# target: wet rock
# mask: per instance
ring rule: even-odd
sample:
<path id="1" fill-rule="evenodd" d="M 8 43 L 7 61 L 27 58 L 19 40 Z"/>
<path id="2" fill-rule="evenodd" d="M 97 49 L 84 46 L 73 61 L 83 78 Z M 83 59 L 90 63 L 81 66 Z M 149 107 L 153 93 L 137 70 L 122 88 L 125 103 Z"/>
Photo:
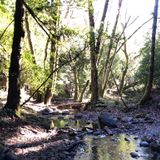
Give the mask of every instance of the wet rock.
<path id="1" fill-rule="evenodd" d="M 54 111 L 50 114 L 55 115 L 57 115 L 62 114 L 58 111 Z"/>
<path id="2" fill-rule="evenodd" d="M 138 138 L 140 137 L 136 136 L 135 135 L 134 140 L 138 140 Z"/>
<path id="3" fill-rule="evenodd" d="M 69 110 L 64 110 L 63 112 L 62 110 L 62 115 L 69 115 Z"/>
<path id="4" fill-rule="evenodd" d="M 17 160 L 17 156 L 15 155 L 13 151 L 8 148 L 1 145 L 0 148 L 0 160 Z"/>
<path id="5" fill-rule="evenodd" d="M 122 122 L 127 123 L 131 122 L 133 119 L 132 117 L 125 117 L 121 119 Z"/>
<path id="6" fill-rule="evenodd" d="M 40 112 L 42 112 L 42 115 L 46 115 L 54 113 L 52 112 L 54 111 L 50 108 L 46 108 Z"/>
<path id="7" fill-rule="evenodd" d="M 59 120 L 63 120 L 64 118 L 65 117 L 61 115 L 57 117 Z"/>
<path id="8" fill-rule="evenodd" d="M 113 133 L 106 125 L 104 128 L 105 132 L 109 135 L 113 135 Z"/>
<path id="9" fill-rule="evenodd" d="M 99 123 L 97 122 L 92 122 L 93 131 L 94 130 L 95 130 L 99 128 Z"/>
<path id="10" fill-rule="evenodd" d="M 86 132 L 89 134 L 93 133 L 93 130 L 89 128 L 86 128 Z"/>
<path id="11" fill-rule="evenodd" d="M 141 146 L 139 147 L 149 147 L 149 143 L 147 141 L 143 141 L 142 142 L 141 141 L 139 145 Z"/>
<path id="12" fill-rule="evenodd" d="M 124 140 L 128 142 L 132 141 L 128 138 L 126 137 L 125 137 Z"/>
<path id="13" fill-rule="evenodd" d="M 119 139 L 114 137 L 110 139 L 115 143 L 118 143 L 119 141 Z"/>
<path id="14" fill-rule="evenodd" d="M 105 126 L 107 126 L 111 128 L 116 128 L 117 127 L 117 123 L 113 117 L 107 113 L 101 113 L 98 118 L 101 130 L 102 128 L 103 130 Z"/>
<path id="15" fill-rule="evenodd" d="M 100 137 L 98 138 L 105 138 L 107 136 L 103 134 L 98 136 Z"/>
<path id="16" fill-rule="evenodd" d="M 77 133 L 76 131 L 70 131 L 69 134 L 69 136 L 74 137 L 78 134 Z"/>
<path id="17" fill-rule="evenodd" d="M 154 153 L 153 158 L 153 160 L 160 160 L 160 153 Z"/>
<path id="18" fill-rule="evenodd" d="M 75 135 L 75 140 L 78 141 L 80 141 L 80 137 L 76 136 Z"/>
<path id="19" fill-rule="evenodd" d="M 150 145 L 150 147 L 153 151 L 158 152 L 160 153 L 160 144 L 159 144 L 155 142 L 151 142 Z"/>
<path id="20" fill-rule="evenodd" d="M 138 153 L 134 152 L 131 152 L 130 154 L 132 158 L 136 158 L 136 159 L 140 157 Z"/>
<path id="21" fill-rule="evenodd" d="M 96 104 L 96 107 L 104 107 L 104 108 L 108 107 L 108 104 L 100 103 Z"/>
<path id="22" fill-rule="evenodd" d="M 75 119 L 80 119 L 84 116 L 83 115 L 82 113 L 78 113 L 74 115 Z"/>
<path id="23" fill-rule="evenodd" d="M 145 118 L 146 116 L 146 114 L 144 113 L 138 113 L 140 114 L 136 114 L 135 118 Z"/>
<path id="24" fill-rule="evenodd" d="M 97 131 L 93 132 L 93 136 L 94 134 L 96 136 L 101 134 L 102 133 L 101 130 L 95 130 Z"/>
<path id="25" fill-rule="evenodd" d="M 125 127 L 125 129 L 129 130 L 134 128 L 135 127 L 131 124 L 126 124 Z"/>

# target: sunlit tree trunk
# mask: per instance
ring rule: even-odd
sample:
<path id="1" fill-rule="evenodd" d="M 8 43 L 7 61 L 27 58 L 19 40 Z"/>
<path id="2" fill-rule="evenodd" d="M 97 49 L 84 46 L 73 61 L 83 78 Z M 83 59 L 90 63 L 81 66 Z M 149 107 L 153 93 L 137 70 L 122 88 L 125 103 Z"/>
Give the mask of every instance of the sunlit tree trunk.
<path id="1" fill-rule="evenodd" d="M 99 75 L 100 75 L 99 78 L 99 94 L 102 98 L 103 97 L 105 89 L 106 89 L 107 82 L 109 77 L 110 68 L 109 66 L 111 54 L 111 52 L 113 48 L 115 35 L 116 35 L 116 31 L 119 19 L 120 14 L 120 10 L 122 5 L 123 0 L 119 0 L 118 12 L 117 13 L 116 18 L 112 32 L 112 33 L 109 44 L 107 53 L 106 58 L 105 64 Z"/>
<path id="2" fill-rule="evenodd" d="M 53 32 L 51 42 L 50 41 L 51 46 L 50 59 L 49 66 L 51 74 L 52 73 L 54 69 L 58 66 L 58 44 L 57 44 L 59 39 L 57 35 L 57 28 L 59 25 L 59 19 L 60 13 L 59 15 L 60 0 L 53 1 L 53 0 L 52 1 L 51 5 L 52 9 L 52 15 L 53 13 L 51 28 L 51 32 Z M 56 82 L 57 78 L 57 74 L 59 73 L 55 72 L 54 73 L 51 77 L 49 83 L 45 92 L 44 103 L 46 104 L 50 104 L 51 102 L 51 98 L 52 100 L 53 93 L 55 90 Z"/>
<path id="3" fill-rule="evenodd" d="M 21 39 L 24 38 L 23 22 L 24 10 L 22 0 L 16 0 L 16 6 L 14 18 L 15 23 L 14 24 L 14 34 L 12 48 L 11 58 L 10 62 L 9 75 L 9 84 L 7 100 L 5 107 L 10 109 L 15 110 L 18 108 L 20 101 L 20 64 L 19 59 L 20 61 L 21 51 Z"/>
<path id="4" fill-rule="evenodd" d="M 106 15 L 108 8 L 109 0 L 107 0 L 105 1 L 104 10 L 103 11 L 101 20 L 100 25 L 98 30 L 98 34 L 95 48 L 97 54 L 99 54 L 101 42 L 102 37 L 104 29 L 104 23 L 106 16 Z"/>
<path id="5" fill-rule="evenodd" d="M 158 12 L 158 8 L 159 0 L 155 0 L 155 4 L 154 8 L 153 19 L 152 34 L 152 39 L 151 50 L 150 61 L 150 65 L 148 79 L 144 94 L 140 102 L 141 105 L 145 104 L 147 101 L 148 100 L 152 97 L 150 96 L 153 83 L 154 73 L 154 69 L 155 53 L 155 46 L 156 38 L 157 24 Z"/>
<path id="6" fill-rule="evenodd" d="M 98 79 L 97 62 L 97 57 L 95 47 L 95 36 L 94 29 L 95 25 L 94 20 L 94 11 L 93 7 L 92 0 L 88 0 L 88 4 L 89 16 L 90 32 L 90 40 L 89 38 L 90 42 L 89 43 L 90 47 L 90 51 L 91 67 L 91 102 L 95 103 L 97 102 L 99 97 L 98 92 Z"/>

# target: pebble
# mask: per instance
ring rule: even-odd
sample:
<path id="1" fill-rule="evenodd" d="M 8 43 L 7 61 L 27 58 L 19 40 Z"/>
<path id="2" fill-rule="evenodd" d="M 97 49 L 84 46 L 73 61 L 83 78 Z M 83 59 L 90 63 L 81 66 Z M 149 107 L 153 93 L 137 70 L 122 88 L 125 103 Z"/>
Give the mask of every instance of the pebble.
<path id="1" fill-rule="evenodd" d="M 125 137 L 124 140 L 128 142 L 132 141 L 128 138 L 126 137 Z"/>

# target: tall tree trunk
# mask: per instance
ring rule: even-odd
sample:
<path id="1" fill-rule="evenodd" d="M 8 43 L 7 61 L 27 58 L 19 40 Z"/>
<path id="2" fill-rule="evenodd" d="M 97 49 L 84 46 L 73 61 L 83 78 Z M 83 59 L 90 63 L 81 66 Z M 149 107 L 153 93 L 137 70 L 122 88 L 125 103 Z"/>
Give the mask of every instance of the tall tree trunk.
<path id="1" fill-rule="evenodd" d="M 152 34 L 152 41 L 151 48 L 150 63 L 149 73 L 148 77 L 147 86 L 146 86 L 144 94 L 141 100 L 140 99 L 140 104 L 142 105 L 146 103 L 148 99 L 149 100 L 152 97 L 150 96 L 153 83 L 154 73 L 154 68 L 155 52 L 155 46 L 156 38 L 157 24 L 158 12 L 158 8 L 159 0 L 155 0 L 154 12 L 153 19 Z"/>
<path id="2" fill-rule="evenodd" d="M 96 103 L 97 102 L 99 98 L 98 91 L 98 79 L 97 62 L 97 58 L 95 46 L 95 41 L 94 26 L 95 28 L 94 19 L 94 11 L 93 7 L 92 0 L 88 0 L 88 4 L 89 16 L 90 32 L 90 41 L 89 43 L 90 47 L 90 51 L 91 67 L 91 101 L 92 103 Z"/>
<path id="3" fill-rule="evenodd" d="M 56 0 L 55 2 L 52 0 L 51 3 L 53 17 L 52 22 L 51 30 L 54 30 L 54 34 L 51 36 L 53 36 L 51 40 L 51 44 L 50 61 L 50 72 L 52 73 L 54 69 L 58 66 L 58 47 L 57 42 L 59 41 L 59 37 L 57 35 L 57 28 L 59 25 L 59 20 L 60 12 L 59 14 L 60 7 L 59 9 L 60 5 L 60 0 Z M 51 103 L 52 95 L 53 97 L 53 92 L 55 89 L 57 77 L 57 72 L 55 72 L 51 77 L 51 79 L 47 87 L 45 94 L 44 102 L 45 104 L 49 104 Z"/>
<path id="4" fill-rule="evenodd" d="M 5 107 L 11 109 L 15 111 L 18 108 L 20 101 L 20 64 L 19 62 L 21 54 L 20 55 L 21 49 L 21 38 L 24 38 L 23 21 L 24 11 L 23 4 L 22 0 L 16 0 L 16 6 L 14 18 L 15 21 L 14 26 L 14 34 L 12 48 L 11 58 L 9 72 L 9 84 L 7 100 Z"/>
<path id="5" fill-rule="evenodd" d="M 95 48 L 97 55 L 99 53 L 101 42 L 103 32 L 104 28 L 104 23 L 106 16 L 106 15 L 108 8 L 109 0 L 106 0 L 105 3 L 103 12 L 100 25 L 99 27 L 97 40 Z"/>
<path id="6" fill-rule="evenodd" d="M 99 79 L 99 94 L 102 98 L 103 97 L 105 89 L 106 89 L 106 87 L 109 75 L 109 66 L 108 68 L 110 59 L 112 49 L 114 44 L 114 40 L 115 36 L 118 23 L 120 14 L 120 10 L 122 5 L 123 0 L 119 0 L 118 12 L 117 13 L 116 18 L 113 29 L 111 37 L 109 44 L 109 45 L 108 49 L 107 54 L 105 65 L 103 71 L 104 72 L 101 72 Z"/>

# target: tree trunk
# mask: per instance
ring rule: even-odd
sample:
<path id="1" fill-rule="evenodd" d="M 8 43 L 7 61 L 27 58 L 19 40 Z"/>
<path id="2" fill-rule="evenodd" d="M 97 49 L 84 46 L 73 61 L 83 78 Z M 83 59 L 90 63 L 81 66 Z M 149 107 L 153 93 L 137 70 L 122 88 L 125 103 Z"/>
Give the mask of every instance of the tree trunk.
<path id="1" fill-rule="evenodd" d="M 26 10 L 25 15 L 25 26 L 27 34 L 28 42 L 31 54 L 32 54 L 33 62 L 35 65 L 36 63 L 36 59 L 35 58 L 34 51 L 31 38 L 31 33 L 29 24 L 28 19 L 28 13 Z"/>
<path id="2" fill-rule="evenodd" d="M 90 47 L 90 51 L 91 67 L 91 101 L 92 103 L 96 103 L 97 102 L 99 98 L 98 91 L 98 79 L 97 62 L 97 58 L 95 46 L 95 41 L 94 26 L 95 26 L 94 23 L 94 11 L 93 7 L 92 0 L 88 0 L 88 4 L 89 16 L 90 32 L 90 41 L 89 43 Z"/>
<path id="3" fill-rule="evenodd" d="M 111 37 L 109 44 L 108 51 L 107 50 L 107 55 L 105 65 L 103 71 L 102 71 L 100 76 L 99 79 L 99 94 L 102 98 L 103 97 L 105 89 L 106 89 L 106 87 L 109 75 L 109 65 L 111 53 L 114 43 L 114 40 L 115 36 L 118 23 L 120 14 L 120 10 L 122 5 L 122 1 L 124 0 L 119 0 L 119 4 L 118 11 L 116 17 L 116 18 L 113 29 Z"/>
<path id="4" fill-rule="evenodd" d="M 59 23 L 59 18 L 60 14 L 59 16 L 60 7 L 59 9 L 60 5 L 60 0 L 56 0 L 55 2 L 52 0 L 51 1 L 51 5 L 53 13 L 52 12 L 53 16 L 52 19 L 52 24 L 50 30 L 54 30 L 54 34 L 52 34 L 51 44 L 50 61 L 49 68 L 50 66 L 50 72 L 52 73 L 55 68 L 57 68 L 58 64 L 58 44 L 59 38 L 57 34 L 57 31 Z M 46 104 L 50 104 L 51 102 L 51 98 L 52 100 L 53 93 L 55 90 L 57 78 L 57 74 L 59 73 L 55 72 L 54 72 L 48 85 L 45 93 L 44 102 Z M 47 53 L 46 52 L 45 59 L 47 55 Z"/>
<path id="5" fill-rule="evenodd" d="M 100 25 L 98 32 L 98 35 L 96 44 L 95 48 L 97 55 L 99 53 L 101 42 L 101 40 L 104 28 L 104 23 L 106 15 L 108 8 L 109 0 L 106 0 L 105 3 L 103 12 Z"/>
<path id="6" fill-rule="evenodd" d="M 142 105 L 146 103 L 151 97 L 152 96 L 150 96 L 153 83 L 154 73 L 154 68 L 155 52 L 155 48 L 156 36 L 157 26 L 158 10 L 158 6 L 159 0 L 155 0 L 154 12 L 153 19 L 152 34 L 152 41 L 151 48 L 150 63 L 149 75 L 148 76 L 147 86 L 146 86 L 144 94 L 141 100 L 140 99 L 140 104 Z"/>
<path id="7" fill-rule="evenodd" d="M 82 102 L 84 94 L 89 84 L 89 80 L 88 79 L 82 91 L 80 96 L 79 101 Z"/>
<path id="8" fill-rule="evenodd" d="M 53 84 L 49 84 L 47 87 L 44 98 L 44 104 L 49 105 L 51 104 L 52 96 L 52 88 L 53 87 L 49 86 Z"/>
<path id="9" fill-rule="evenodd" d="M 73 67 L 74 81 L 74 89 L 75 87 L 74 92 L 74 100 L 77 101 L 79 96 L 79 89 L 78 85 L 79 85 L 77 72 L 76 67 Z"/>
<path id="10" fill-rule="evenodd" d="M 9 84 L 7 100 L 5 107 L 11 109 L 15 111 L 18 107 L 20 102 L 20 66 L 19 59 L 20 61 L 21 43 L 21 38 L 23 38 L 24 37 L 23 22 L 24 11 L 23 4 L 22 0 L 16 0 L 16 6 L 14 18 L 15 21 L 14 26 L 14 34 L 12 48 L 11 58 L 9 72 Z"/>
<path id="11" fill-rule="evenodd" d="M 120 81 L 120 85 L 119 88 L 120 96 L 122 94 L 123 90 L 125 77 L 127 73 L 128 67 L 129 59 L 127 51 L 127 46 L 125 42 L 124 46 L 124 50 L 123 51 L 125 55 L 126 60 L 125 63 L 124 69 L 122 71 L 122 77 Z M 124 41 L 126 41 L 125 35 L 124 37 Z"/>

